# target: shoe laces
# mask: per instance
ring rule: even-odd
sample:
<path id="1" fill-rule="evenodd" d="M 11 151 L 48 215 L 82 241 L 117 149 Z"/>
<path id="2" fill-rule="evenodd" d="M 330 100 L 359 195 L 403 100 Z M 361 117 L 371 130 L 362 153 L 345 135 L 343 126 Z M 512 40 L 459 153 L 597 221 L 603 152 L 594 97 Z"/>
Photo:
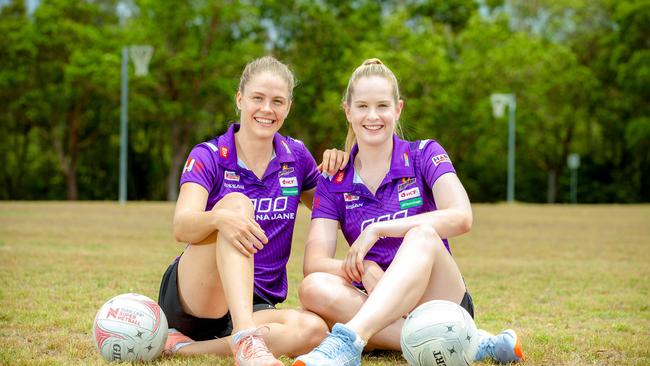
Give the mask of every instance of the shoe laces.
<path id="1" fill-rule="evenodd" d="M 350 344 L 354 341 L 344 334 L 336 333 L 328 333 L 328 337 L 313 351 L 315 352 L 319 352 L 323 354 L 328 358 L 333 359 L 338 356 L 342 356 L 341 349 L 346 350 L 350 348 Z M 346 354 L 346 358 L 350 359 L 349 358 Z"/>
<path id="2" fill-rule="evenodd" d="M 496 349 L 497 337 L 495 336 L 487 336 L 480 340 L 481 341 L 478 348 L 479 350 L 479 354 L 484 357 L 486 354 L 492 357 L 494 357 Z"/>
<path id="3" fill-rule="evenodd" d="M 249 359 L 247 360 L 263 357 L 273 356 L 268 349 L 262 337 L 270 332 L 268 327 L 260 327 L 253 332 L 242 337 L 238 342 L 238 352 L 242 355 L 244 359 Z"/>
<path id="4" fill-rule="evenodd" d="M 177 352 L 183 347 L 195 341 L 184 335 L 180 332 L 174 329 L 168 330 L 168 335 L 164 350 L 163 351 L 163 355 L 170 356 Z"/>

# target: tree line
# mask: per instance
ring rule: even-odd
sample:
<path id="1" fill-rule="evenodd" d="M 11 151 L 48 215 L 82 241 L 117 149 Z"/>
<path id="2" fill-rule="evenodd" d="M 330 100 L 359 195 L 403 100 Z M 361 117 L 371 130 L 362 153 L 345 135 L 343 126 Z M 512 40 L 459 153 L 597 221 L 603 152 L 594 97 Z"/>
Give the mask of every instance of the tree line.
<path id="1" fill-rule="evenodd" d="M 437 139 L 447 150 L 473 202 L 504 201 L 506 194 L 507 118 L 494 118 L 489 98 L 492 93 L 516 94 L 516 200 L 528 202 L 569 202 L 570 175 L 566 158 L 574 152 L 581 156 L 577 188 L 579 202 L 648 202 L 650 198 L 650 37 L 650 3 L 646 0 L 543 0 L 532 2 L 521 0 L 411 0 L 391 1 L 289 0 L 189 1 L 43 0 L 30 12 L 22 0 L 0 1 L 0 199 L 116 200 L 118 195 L 121 48 L 131 44 L 150 44 L 155 48 L 146 77 L 135 77 L 130 65 L 129 103 L 128 200 L 173 200 L 177 196 L 179 175 L 190 147 L 225 131 L 229 123 L 238 119 L 233 99 L 244 64 L 256 57 L 270 53 L 291 66 L 299 81 L 290 114 L 281 132 L 304 141 L 317 160 L 325 148 L 342 147 L 347 127 L 340 100 L 350 74 L 365 58 L 378 57 L 397 74 L 405 103 L 401 121 L 406 139 Z"/>

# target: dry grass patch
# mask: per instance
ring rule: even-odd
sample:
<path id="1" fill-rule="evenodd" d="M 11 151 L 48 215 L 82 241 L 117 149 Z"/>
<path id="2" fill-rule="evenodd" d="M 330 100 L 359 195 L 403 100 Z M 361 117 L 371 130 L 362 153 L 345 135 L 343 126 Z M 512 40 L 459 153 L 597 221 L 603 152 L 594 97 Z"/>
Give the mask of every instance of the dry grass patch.
<path id="1" fill-rule="evenodd" d="M 522 335 L 529 365 L 650 365 L 650 205 L 549 206 L 545 205 L 474 205 L 475 219 L 471 234 L 452 240 L 452 249 L 475 300 L 477 326 L 493 331 L 512 326 Z M 4 202 L 0 204 L 0 323 L 5 332 L 0 350 L 0 365 L 73 365 L 102 363 L 91 336 L 92 321 L 97 310 L 106 300 L 119 293 L 137 292 L 156 299 L 160 276 L 168 264 L 183 248 L 174 242 L 171 232 L 173 203 L 130 203 L 124 206 L 109 202 L 74 203 Z M 298 306 L 296 288 L 302 276 L 301 259 L 309 221 L 308 212 L 302 210 L 297 221 L 293 253 L 289 265 L 290 296 L 284 307 Z M 158 360 L 154 365 L 230 365 L 230 360 L 205 357 Z M 388 365 L 405 364 L 398 354 L 364 357 L 364 365 Z"/>

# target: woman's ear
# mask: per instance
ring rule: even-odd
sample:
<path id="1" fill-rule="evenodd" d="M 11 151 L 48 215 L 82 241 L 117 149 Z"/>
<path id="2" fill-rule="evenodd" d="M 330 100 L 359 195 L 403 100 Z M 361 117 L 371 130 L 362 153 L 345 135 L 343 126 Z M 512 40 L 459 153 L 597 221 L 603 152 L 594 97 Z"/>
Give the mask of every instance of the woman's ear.
<path id="1" fill-rule="evenodd" d="M 238 110 L 241 111 L 241 107 L 242 95 L 240 91 L 237 91 L 236 98 L 236 105 Z"/>
<path id="2" fill-rule="evenodd" d="M 396 120 L 399 120 L 400 116 L 404 106 L 404 101 L 401 99 L 399 99 L 397 104 L 396 107 Z"/>
<path id="3" fill-rule="evenodd" d="M 350 119 L 350 108 L 347 102 L 343 101 L 345 102 L 342 102 L 342 106 L 344 110 L 345 116 L 346 114 L 346 119 L 347 119 L 349 123 Z"/>

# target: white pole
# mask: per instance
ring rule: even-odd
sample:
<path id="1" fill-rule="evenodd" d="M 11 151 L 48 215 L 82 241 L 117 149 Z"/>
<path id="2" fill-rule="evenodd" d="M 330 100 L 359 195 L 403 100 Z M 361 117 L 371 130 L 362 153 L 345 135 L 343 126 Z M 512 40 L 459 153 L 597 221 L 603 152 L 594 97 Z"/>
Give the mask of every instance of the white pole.
<path id="1" fill-rule="evenodd" d="M 577 183 L 578 177 L 577 172 L 580 165 L 580 155 L 576 153 L 570 153 L 567 158 L 567 164 L 571 172 L 570 187 L 570 197 L 573 204 L 577 204 Z"/>
<path id="2" fill-rule="evenodd" d="M 122 50 L 121 77 L 121 96 L 120 125 L 120 158 L 119 181 L 119 204 L 125 204 L 127 200 L 127 158 L 128 136 L 128 56 L 127 47 L 123 47 Z"/>
<path id="3" fill-rule="evenodd" d="M 509 125 L 508 148 L 508 167 L 507 190 L 507 201 L 510 203 L 514 202 L 515 198 L 515 125 L 516 103 L 516 98 L 514 94 L 512 94 L 509 103 Z"/>
<path id="4" fill-rule="evenodd" d="M 507 104 L 509 112 L 508 133 L 508 145 L 507 168 L 507 202 L 512 203 L 515 199 L 515 132 L 516 98 L 515 94 L 501 94 L 495 93 L 490 96 L 494 118 L 502 118 Z"/>

